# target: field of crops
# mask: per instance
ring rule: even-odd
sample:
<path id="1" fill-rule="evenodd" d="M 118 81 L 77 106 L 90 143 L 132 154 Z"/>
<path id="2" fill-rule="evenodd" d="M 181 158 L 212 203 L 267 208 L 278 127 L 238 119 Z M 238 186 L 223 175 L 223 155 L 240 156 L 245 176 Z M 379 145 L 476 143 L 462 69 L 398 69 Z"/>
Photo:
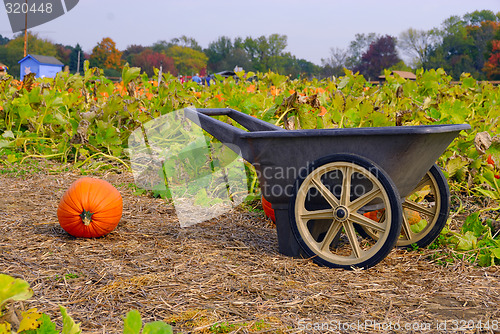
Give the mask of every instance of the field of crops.
<path id="1" fill-rule="evenodd" d="M 6 76 L 0 79 L 0 170 L 4 175 L 29 170 L 35 161 L 49 160 L 55 174 L 72 170 L 84 174 L 131 170 L 128 142 L 130 135 L 150 121 L 188 106 L 203 108 L 232 108 L 288 129 L 304 129 L 401 126 L 427 124 L 468 123 L 472 129 L 459 135 L 437 162 L 448 179 L 452 195 L 451 218 L 461 223 L 446 227 L 429 249 L 439 251 L 432 254 L 434 263 L 445 266 L 456 261 L 464 261 L 480 267 L 494 266 L 500 264 L 500 98 L 500 88 L 488 82 L 479 82 L 465 74 L 459 82 L 454 82 L 442 70 L 418 71 L 416 82 L 386 73 L 387 81 L 379 84 L 369 83 L 361 76 L 348 72 L 342 77 L 323 80 L 291 79 L 274 73 L 238 73 L 238 79 L 217 77 L 208 87 L 191 82 L 183 83 L 167 73 L 153 79 L 140 73 L 140 69 L 124 67 L 120 83 L 105 79 L 101 70 L 87 66 L 82 75 L 59 74 L 55 79 L 35 79 L 29 75 L 22 83 Z M 134 196 L 169 197 L 163 192 L 143 192 L 135 186 Z M 260 198 L 258 188 L 253 179 L 248 182 L 250 194 Z"/>
<path id="2" fill-rule="evenodd" d="M 468 123 L 473 129 L 460 135 L 438 161 L 449 180 L 452 189 L 456 195 L 465 195 L 481 208 L 470 220 L 476 220 L 474 224 L 491 225 L 485 218 L 498 218 L 492 212 L 497 211 L 500 198 L 500 88 L 487 82 L 478 82 L 465 74 L 457 84 L 441 70 L 417 73 L 417 81 L 408 81 L 398 76 L 387 75 L 387 81 L 380 85 L 370 84 L 361 76 L 348 72 L 343 77 L 324 80 L 291 80 L 275 73 L 239 73 L 238 80 L 218 78 L 208 87 L 191 82 L 183 83 L 168 74 L 163 74 L 159 82 L 140 74 L 140 68 L 124 68 L 121 82 L 116 83 L 105 78 L 99 69 L 87 67 L 83 75 L 69 75 L 64 73 L 53 79 L 38 79 L 28 78 L 22 83 L 7 77 L 0 81 L 0 148 L 4 165 L 22 162 L 31 157 L 54 159 L 74 166 L 92 169 L 108 162 L 118 162 L 129 167 L 127 151 L 128 139 L 131 133 L 149 121 L 187 106 L 206 108 L 218 108 L 229 107 L 289 129 L 299 129 L 398 126 L 425 124 Z M 464 235 L 455 236 L 454 241 L 463 251 L 475 248 L 479 235 L 463 231 Z M 490 238 L 485 238 L 494 243 L 487 246 L 497 250 L 479 262 L 484 265 L 500 260 L 500 247 Z"/>

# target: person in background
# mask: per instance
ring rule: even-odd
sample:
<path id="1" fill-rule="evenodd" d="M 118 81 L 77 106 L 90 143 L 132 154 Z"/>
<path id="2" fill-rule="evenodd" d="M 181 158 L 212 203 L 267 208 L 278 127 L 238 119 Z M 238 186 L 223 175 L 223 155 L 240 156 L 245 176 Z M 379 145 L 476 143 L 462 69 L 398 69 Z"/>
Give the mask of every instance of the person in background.
<path id="1" fill-rule="evenodd" d="M 197 82 L 195 83 L 201 84 L 202 82 L 201 78 L 200 78 L 198 73 L 197 73 L 192 77 L 192 81 Z"/>
<path id="2" fill-rule="evenodd" d="M 210 86 L 210 82 L 211 78 L 210 75 L 208 75 L 204 78 L 204 82 L 208 88 Z"/>

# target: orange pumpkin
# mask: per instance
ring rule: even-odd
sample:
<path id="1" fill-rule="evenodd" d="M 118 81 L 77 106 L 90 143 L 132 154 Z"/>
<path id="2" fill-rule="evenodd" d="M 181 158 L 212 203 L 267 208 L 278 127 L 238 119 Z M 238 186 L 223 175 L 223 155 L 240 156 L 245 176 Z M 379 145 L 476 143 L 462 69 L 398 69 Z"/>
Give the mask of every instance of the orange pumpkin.
<path id="1" fill-rule="evenodd" d="M 416 211 L 411 210 L 407 208 L 404 208 L 403 212 L 408 223 L 411 225 L 419 223 L 422 219 L 419 213 Z"/>
<path id="2" fill-rule="evenodd" d="M 123 204 L 122 198 L 118 190 L 107 181 L 99 179 L 87 177 L 82 177 L 73 183 L 65 193 L 60 202 L 57 212 L 58 219 L 61 226 L 66 232 L 73 236 L 89 238 L 102 236 L 109 233 L 116 228 L 122 216 Z"/>
<path id="3" fill-rule="evenodd" d="M 364 213 L 364 216 L 368 218 L 377 222 L 379 222 L 379 221 L 383 214 L 385 210 L 386 209 L 378 209 L 380 210 L 376 210 Z"/>
<path id="4" fill-rule="evenodd" d="M 265 215 L 270 218 L 274 223 L 275 221 L 275 213 L 270 202 L 268 201 L 262 196 L 262 205 Z"/>

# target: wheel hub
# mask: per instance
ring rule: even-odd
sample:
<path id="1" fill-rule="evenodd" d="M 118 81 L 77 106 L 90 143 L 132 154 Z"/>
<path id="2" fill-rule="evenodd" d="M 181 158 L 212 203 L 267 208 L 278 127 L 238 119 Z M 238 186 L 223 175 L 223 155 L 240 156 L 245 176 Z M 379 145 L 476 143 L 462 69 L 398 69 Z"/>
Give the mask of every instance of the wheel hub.
<path id="1" fill-rule="evenodd" d="M 349 215 L 349 212 L 347 208 L 343 206 L 340 206 L 334 209 L 334 217 L 337 221 L 341 221 L 342 222 L 348 219 Z"/>

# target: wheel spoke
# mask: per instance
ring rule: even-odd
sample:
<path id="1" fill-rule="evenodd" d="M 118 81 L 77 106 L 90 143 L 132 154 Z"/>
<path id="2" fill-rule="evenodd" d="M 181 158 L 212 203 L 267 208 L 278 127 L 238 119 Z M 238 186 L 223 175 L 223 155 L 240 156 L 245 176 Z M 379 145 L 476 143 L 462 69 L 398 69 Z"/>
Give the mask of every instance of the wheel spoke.
<path id="1" fill-rule="evenodd" d="M 381 224 L 385 224 L 386 214 L 385 210 L 384 209 L 379 220 L 380 225 Z"/>
<path id="2" fill-rule="evenodd" d="M 406 236 L 407 240 L 411 240 L 414 238 L 414 234 L 408 221 L 404 214 L 403 216 L 402 225 L 402 233 Z"/>
<path id="3" fill-rule="evenodd" d="M 332 207 L 336 207 L 340 205 L 339 201 L 331 191 L 322 183 L 320 179 L 313 177 L 311 180 L 314 186 L 321 194 L 327 201 Z"/>
<path id="4" fill-rule="evenodd" d="M 381 224 L 360 214 L 354 213 L 350 213 L 350 218 L 354 224 L 355 223 L 371 229 L 378 232 L 385 232 L 385 226 Z"/>
<path id="5" fill-rule="evenodd" d="M 343 224 L 345 231 L 354 254 L 356 258 L 360 258 L 362 253 L 362 249 L 360 247 L 354 227 L 349 221 L 347 221 L 343 223 Z"/>
<path id="6" fill-rule="evenodd" d="M 436 209 L 435 205 L 433 208 L 428 208 L 424 206 L 413 201 L 407 200 L 402 204 L 402 208 L 406 208 L 415 211 L 419 212 L 418 213 L 433 217 L 436 213 Z"/>
<path id="7" fill-rule="evenodd" d="M 321 251 L 325 251 L 330 245 L 336 236 L 339 232 L 342 226 L 342 224 L 341 223 L 337 221 L 333 221 L 328 231 L 325 236 L 323 241 L 321 244 L 320 249 Z"/>
<path id="8" fill-rule="evenodd" d="M 308 221 L 314 219 L 333 219 L 333 213 L 332 209 L 322 209 L 324 210 L 307 211 L 304 213 L 300 214 L 300 218 L 303 220 Z"/>
<path id="9" fill-rule="evenodd" d="M 378 187 L 377 189 L 373 189 L 367 193 L 358 198 L 350 204 L 349 209 L 352 211 L 356 211 L 364 206 L 373 200 L 381 195 L 381 191 Z"/>
<path id="10" fill-rule="evenodd" d="M 342 173 L 343 177 L 341 194 L 340 205 L 348 206 L 350 202 L 351 178 L 352 172 L 351 168 L 347 167 L 343 167 L 345 168 L 342 168 Z"/>

